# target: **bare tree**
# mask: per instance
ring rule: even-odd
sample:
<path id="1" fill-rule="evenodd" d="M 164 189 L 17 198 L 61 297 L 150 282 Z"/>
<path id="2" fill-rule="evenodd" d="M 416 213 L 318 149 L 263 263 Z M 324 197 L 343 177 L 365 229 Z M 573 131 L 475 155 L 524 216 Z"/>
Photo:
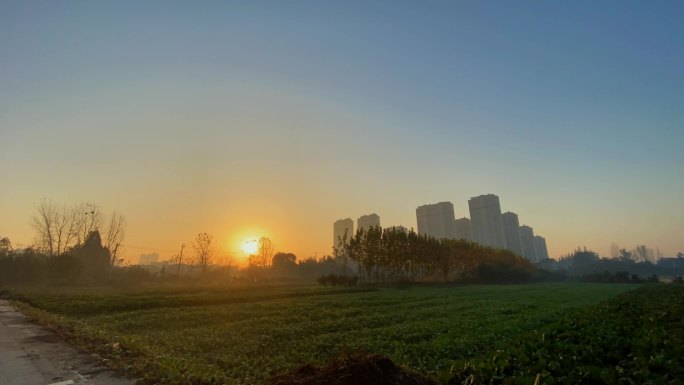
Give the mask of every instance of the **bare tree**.
<path id="1" fill-rule="evenodd" d="M 269 267 L 270 263 L 271 263 L 274 250 L 272 243 L 268 237 L 263 236 L 259 239 L 258 252 L 257 250 L 258 256 L 258 262 L 260 266 L 265 268 Z"/>
<path id="2" fill-rule="evenodd" d="M 119 213 L 113 212 L 110 217 L 105 233 L 104 241 L 104 245 L 110 252 L 110 265 L 114 266 L 117 261 L 118 255 L 118 250 L 125 234 L 125 226 L 126 224 L 125 217 Z"/>
<path id="3" fill-rule="evenodd" d="M 616 243 L 611 243 L 610 248 L 610 255 L 613 259 L 617 259 L 620 255 L 620 246 Z"/>
<path id="4" fill-rule="evenodd" d="M 37 247 L 50 255 L 50 256 L 63 254 L 70 247 L 74 246 L 80 240 L 78 239 L 83 218 L 80 214 L 81 209 L 76 206 L 69 206 L 65 205 L 59 206 L 48 200 L 42 200 L 40 204 L 36 207 L 36 211 L 32 218 L 31 223 L 37 234 Z"/>
<path id="5" fill-rule="evenodd" d="M 54 240 L 55 236 L 54 231 L 54 221 L 57 211 L 56 207 L 51 201 L 43 199 L 40 204 L 36 207 L 36 211 L 31 219 L 31 224 L 36 232 L 37 237 L 36 241 L 38 249 L 39 249 L 49 254 L 50 256 L 55 255 L 55 244 Z"/>
<path id="6" fill-rule="evenodd" d="M 229 268 L 233 266 L 234 262 L 234 257 L 228 254 L 224 254 L 215 259 L 217 263 L 220 267 L 225 267 Z"/>
<path id="7" fill-rule="evenodd" d="M 625 260 L 634 260 L 634 257 L 632 252 L 626 250 L 626 249 L 623 248 L 619 250 L 620 255 L 620 259 Z"/>
<path id="8" fill-rule="evenodd" d="M 84 242 L 92 231 L 98 231 L 103 227 L 104 215 L 97 206 L 91 203 L 86 203 L 74 205 L 58 205 L 49 200 L 44 199 L 36 207 L 36 211 L 31 219 L 31 224 L 37 235 L 36 239 L 37 247 L 51 256 L 63 254 L 70 248 Z M 112 263 L 116 261 L 118 248 L 124 236 L 125 220 L 123 216 L 117 213 L 113 213 L 108 224 L 105 234 L 105 246 L 109 248 L 112 256 Z"/>
<path id="9" fill-rule="evenodd" d="M 54 220 L 57 243 L 57 254 L 61 254 L 67 251 L 68 248 L 78 243 L 78 237 L 81 220 L 78 207 L 63 205 L 60 209 Z"/>
<path id="10" fill-rule="evenodd" d="M 646 247 L 646 245 L 637 245 L 633 251 L 632 252 L 637 262 L 653 262 L 654 260 L 654 255 L 653 250 Z"/>
<path id="11" fill-rule="evenodd" d="M 192 245 L 195 250 L 197 259 L 197 263 L 202 267 L 202 271 L 205 272 L 212 259 L 214 254 L 215 244 L 213 236 L 207 233 L 199 233 L 196 238 Z"/>
<path id="12" fill-rule="evenodd" d="M 83 231 L 81 240 L 85 240 L 89 234 L 93 231 L 97 230 L 99 231 L 103 224 L 104 220 L 104 215 L 100 210 L 98 206 L 90 202 L 86 202 L 78 206 L 83 214 L 82 218 L 81 227 Z"/>

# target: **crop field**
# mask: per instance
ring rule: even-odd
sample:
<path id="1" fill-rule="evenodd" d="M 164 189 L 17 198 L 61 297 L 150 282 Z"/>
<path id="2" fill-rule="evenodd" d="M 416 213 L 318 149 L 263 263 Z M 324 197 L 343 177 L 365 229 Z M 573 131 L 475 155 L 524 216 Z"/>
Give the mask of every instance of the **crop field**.
<path id="1" fill-rule="evenodd" d="M 526 285 L 340 289 L 309 286 L 293 286 L 233 289 L 157 291 L 83 294 L 76 291 L 49 294 L 36 291 L 6 291 L 1 295 L 15 300 L 22 310 L 42 321 L 58 327 L 73 340 L 97 351 L 113 364 L 144 378 L 144 383 L 212 383 L 253 384 L 266 383 L 272 376 L 305 363 L 322 363 L 347 352 L 374 353 L 387 356 L 397 364 L 447 381 L 449 375 L 469 362 L 486 359 L 493 354 L 518 343 L 522 338 L 546 329 L 573 314 L 634 289 L 634 285 L 588 284 L 558 283 Z"/>

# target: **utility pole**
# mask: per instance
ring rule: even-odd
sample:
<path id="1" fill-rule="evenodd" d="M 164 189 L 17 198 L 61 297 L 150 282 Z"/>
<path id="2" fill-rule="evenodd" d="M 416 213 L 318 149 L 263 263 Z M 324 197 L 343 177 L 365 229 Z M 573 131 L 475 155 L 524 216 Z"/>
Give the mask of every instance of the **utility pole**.
<path id="1" fill-rule="evenodd" d="M 181 263 L 182 263 L 183 250 L 185 246 L 185 244 L 182 244 L 179 256 L 178 264 L 177 269 L 177 275 L 179 275 Z"/>

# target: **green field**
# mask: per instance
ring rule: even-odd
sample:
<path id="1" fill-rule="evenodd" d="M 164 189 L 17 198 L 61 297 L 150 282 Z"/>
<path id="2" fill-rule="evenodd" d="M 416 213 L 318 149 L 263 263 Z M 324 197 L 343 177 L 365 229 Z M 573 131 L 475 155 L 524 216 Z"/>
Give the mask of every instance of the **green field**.
<path id="1" fill-rule="evenodd" d="M 166 290 L 139 292 L 102 292 L 86 295 L 73 290 L 47 294 L 39 291 L 13 291 L 3 293 L 22 305 L 23 310 L 45 322 L 60 325 L 74 340 L 100 352 L 114 364 L 146 376 L 149 383 L 221 383 L 250 384 L 266 382 L 272 375 L 308 362 L 320 363 L 346 352 L 365 352 L 386 355 L 399 365 L 439 377 L 468 361 L 482 359 L 567 315 L 635 288 L 630 285 L 588 284 L 536 284 L 532 285 L 388 288 L 370 289 L 341 289 L 288 286 L 279 287 Z"/>

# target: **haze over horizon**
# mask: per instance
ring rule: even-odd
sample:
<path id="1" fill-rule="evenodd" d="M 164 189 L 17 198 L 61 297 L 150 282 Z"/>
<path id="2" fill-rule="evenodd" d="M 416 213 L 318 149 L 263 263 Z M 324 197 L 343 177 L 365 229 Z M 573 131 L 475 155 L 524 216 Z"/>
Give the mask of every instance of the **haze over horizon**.
<path id="1" fill-rule="evenodd" d="M 611 242 L 629 248 L 642 243 L 670 257 L 683 250 L 684 132 L 684 3 L 674 1 L 651 4 L 630 1 L 517 3 L 457 2 L 422 5 L 406 2 L 324 4 L 317 2 L 4 2 L 0 4 L 0 172 L 5 180 L 0 191 L 0 235 L 19 245 L 32 244 L 33 232 L 29 223 L 35 204 L 45 197 L 57 203 L 95 202 L 104 212 L 118 211 L 127 217 L 124 257 L 132 259 L 156 249 L 165 259 L 201 232 L 214 233 L 224 253 L 244 258 L 239 246 L 247 239 L 269 235 L 278 251 L 294 252 L 299 258 L 330 253 L 333 221 L 375 212 L 384 226 L 416 227 L 415 207 L 429 202 L 452 201 L 457 218 L 468 215 L 468 198 L 489 192 L 500 196 L 502 211 L 514 211 L 548 241 L 549 254 L 556 258 L 582 245 L 607 256 Z"/>

